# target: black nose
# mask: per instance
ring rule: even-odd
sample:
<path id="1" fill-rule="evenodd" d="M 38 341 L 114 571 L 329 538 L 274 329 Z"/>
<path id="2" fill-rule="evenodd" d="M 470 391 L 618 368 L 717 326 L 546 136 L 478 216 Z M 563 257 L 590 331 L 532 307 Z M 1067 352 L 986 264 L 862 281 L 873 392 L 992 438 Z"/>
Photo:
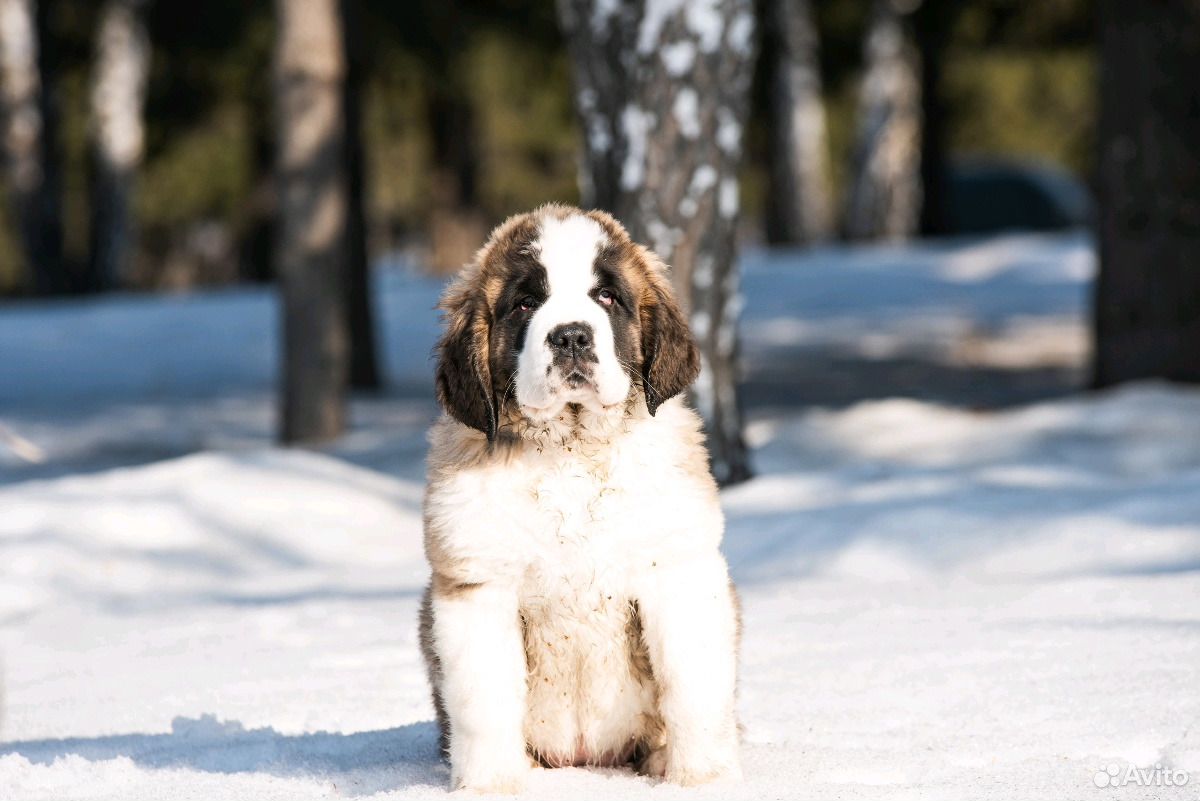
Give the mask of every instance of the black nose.
<path id="1" fill-rule="evenodd" d="M 558 325 L 550 331 L 547 337 L 547 341 L 552 350 L 562 354 L 579 356 L 591 349 L 593 341 L 593 331 L 589 323 L 575 322 Z"/>

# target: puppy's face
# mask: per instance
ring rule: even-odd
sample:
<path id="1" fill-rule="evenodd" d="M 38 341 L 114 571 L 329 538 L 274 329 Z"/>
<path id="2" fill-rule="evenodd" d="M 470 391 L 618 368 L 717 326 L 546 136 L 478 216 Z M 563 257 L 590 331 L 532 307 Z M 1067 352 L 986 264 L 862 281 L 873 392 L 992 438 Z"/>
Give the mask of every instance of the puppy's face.
<path id="1" fill-rule="evenodd" d="M 453 417 L 494 437 L 505 420 L 522 419 L 538 422 L 553 419 L 571 404 L 602 414 L 628 411 L 628 400 L 640 393 L 651 415 L 665 399 L 683 391 L 700 369 L 695 343 L 671 292 L 663 267 L 653 254 L 632 242 L 622 227 L 605 214 L 549 205 L 500 225 L 475 260 L 449 288 L 441 306 L 447 313 L 447 329 L 439 345 L 438 398 Z"/>
<path id="2" fill-rule="evenodd" d="M 564 218 L 544 217 L 534 239 L 508 259 L 515 273 L 501 294 L 492 336 L 500 357 L 499 372 L 512 378 L 517 405 L 524 414 L 534 420 L 553 418 L 572 402 L 596 411 L 624 403 L 631 389 L 631 372 L 640 358 L 636 317 L 639 298 L 623 278 L 616 254 L 600 224 L 585 215 L 571 215 Z"/>

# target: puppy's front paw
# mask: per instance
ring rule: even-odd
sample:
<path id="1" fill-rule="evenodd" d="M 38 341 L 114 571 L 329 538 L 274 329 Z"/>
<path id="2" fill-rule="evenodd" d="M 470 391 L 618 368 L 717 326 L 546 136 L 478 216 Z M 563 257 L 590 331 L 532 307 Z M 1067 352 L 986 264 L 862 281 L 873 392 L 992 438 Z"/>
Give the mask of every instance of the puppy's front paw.
<path id="1" fill-rule="evenodd" d="M 517 794 L 523 789 L 530 766 L 530 761 L 523 749 L 519 750 L 499 747 L 489 747 L 483 744 L 473 745 L 462 758 L 455 760 L 452 754 L 452 786 L 454 790 L 464 790 L 478 793 Z"/>
<path id="2" fill-rule="evenodd" d="M 453 789 L 484 794 L 501 794 L 514 795 L 522 791 L 529 768 L 522 764 L 508 769 L 498 770 L 479 769 L 466 771 L 452 780 Z"/>
<path id="3" fill-rule="evenodd" d="M 713 749 L 705 751 L 696 751 L 684 749 L 670 749 L 665 761 L 664 777 L 666 781 L 684 786 L 693 786 L 718 781 L 740 781 L 742 776 L 736 748 L 730 749 Z"/>
<path id="4" fill-rule="evenodd" d="M 666 781 L 683 786 L 694 786 L 719 781 L 725 781 L 736 782 L 742 779 L 740 768 L 736 766 L 689 765 L 685 766 L 668 766 L 665 775 Z"/>

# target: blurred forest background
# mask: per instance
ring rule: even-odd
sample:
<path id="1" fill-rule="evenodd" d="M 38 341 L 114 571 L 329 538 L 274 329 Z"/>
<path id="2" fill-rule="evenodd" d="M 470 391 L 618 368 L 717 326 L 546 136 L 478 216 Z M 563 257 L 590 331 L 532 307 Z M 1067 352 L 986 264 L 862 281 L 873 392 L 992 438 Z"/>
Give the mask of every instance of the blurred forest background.
<path id="1" fill-rule="evenodd" d="M 8 204 L 0 226 L 0 294 L 48 296 L 120 290 L 164 290 L 278 279 L 283 316 L 280 437 L 286 442 L 329 441 L 346 431 L 346 390 L 380 388 L 370 268 L 384 261 L 443 276 L 467 262 L 497 221 L 550 200 L 609 210 L 672 267 L 672 281 L 698 342 L 704 366 L 691 397 L 704 419 L 717 478 L 732 484 L 751 476 L 740 402 L 738 245 L 749 243 L 789 246 L 1095 226 L 1100 264 L 1092 312 L 1094 387 L 1147 377 L 1200 382 L 1200 272 L 1194 269 L 1200 232 L 1200 95 L 1190 77 L 1200 72 L 1200 11 L 1191 0 L 1133 3 L 1116 0 L 508 0 L 295 0 L 170 3 L 147 0 L 0 0 L 0 98 Z"/>
<path id="2" fill-rule="evenodd" d="M 11 198 L 21 168 L 19 103 L 37 103 L 44 127 L 42 213 L 61 216 L 61 247 L 46 241 L 36 266 L 21 246 L 20 208 L 10 201 L 0 215 L 0 292 L 9 295 L 85 292 L 111 288 L 152 290 L 270 279 L 275 201 L 272 179 L 276 143 L 271 94 L 271 64 L 276 25 L 272 3 L 224 0 L 195 3 L 0 0 L 0 42 L 5 62 L 7 184 Z M 463 263 L 498 219 L 549 200 L 577 201 L 580 137 L 571 91 L 571 66 L 553 3 L 548 0 L 356 0 L 348 26 L 350 67 L 361 84 L 361 137 L 368 249 L 376 258 L 402 249 L 416 255 L 415 262 L 443 272 Z M 950 159 L 990 153 L 1057 165 L 1087 181 L 1092 173 L 1096 118 L 1096 25 L 1090 0 L 928 0 L 893 4 L 906 22 L 912 45 L 938 72 L 925 78 L 940 106 L 928 139 Z M 864 70 L 864 46 L 874 7 L 864 0 L 823 0 L 810 6 L 818 35 L 819 85 L 828 130 L 823 165 L 832 210 L 847 208 Z M 772 207 L 772 70 L 782 39 L 769 7 L 759 3 L 760 41 L 741 176 L 743 241 L 796 239 Z M 104 130 L 104 75 L 124 75 L 136 87 L 139 59 L 144 59 L 143 136 L 124 157 L 135 174 L 128 188 L 132 222 L 128 257 L 115 267 L 93 251 L 103 248 L 106 197 L 104 163 L 97 152 Z M 18 5 L 33 10 L 40 86 L 15 86 L 11 66 L 20 53 Z M 128 33 L 113 27 L 113 10 L 135 15 Z M 835 212 L 832 228 L 849 233 Z"/>

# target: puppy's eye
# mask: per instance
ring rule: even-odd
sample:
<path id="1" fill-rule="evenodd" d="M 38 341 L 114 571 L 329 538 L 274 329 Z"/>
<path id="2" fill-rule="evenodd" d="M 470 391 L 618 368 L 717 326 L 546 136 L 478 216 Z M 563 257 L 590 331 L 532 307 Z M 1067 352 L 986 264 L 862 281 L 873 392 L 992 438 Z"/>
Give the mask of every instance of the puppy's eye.
<path id="1" fill-rule="evenodd" d="M 607 307 L 612 306 L 616 299 L 615 293 L 608 289 L 602 289 L 597 293 L 596 300 L 602 305 Z"/>
<path id="2" fill-rule="evenodd" d="M 517 304 L 517 310 L 521 312 L 528 312 L 534 310 L 538 304 L 536 299 L 532 296 L 525 296 L 519 300 Z"/>

